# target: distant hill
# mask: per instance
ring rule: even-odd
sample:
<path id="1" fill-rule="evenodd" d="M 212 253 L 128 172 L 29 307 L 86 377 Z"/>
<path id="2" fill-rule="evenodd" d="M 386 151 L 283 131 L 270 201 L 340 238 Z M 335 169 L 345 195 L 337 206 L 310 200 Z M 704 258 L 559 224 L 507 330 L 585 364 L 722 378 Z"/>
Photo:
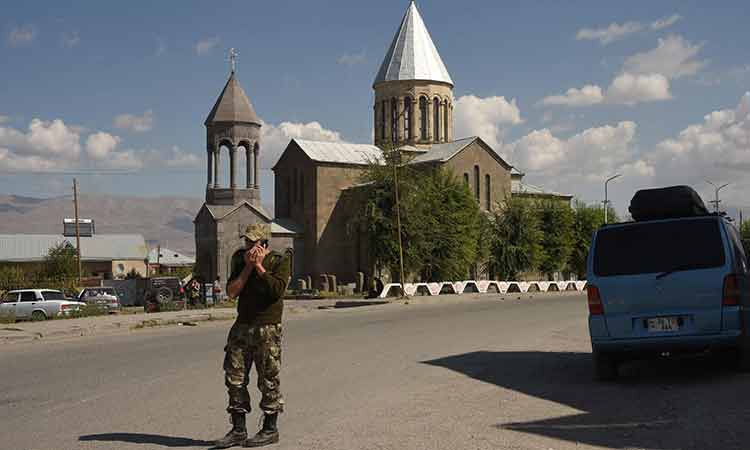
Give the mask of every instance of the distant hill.
<path id="1" fill-rule="evenodd" d="M 149 244 L 154 246 L 158 243 L 163 246 L 187 255 L 195 255 L 194 242 L 193 220 L 203 203 L 203 199 L 171 197 L 148 198 L 101 195 L 82 195 L 79 200 L 80 218 L 89 218 L 95 221 L 97 234 L 118 233 L 133 233 L 142 234 Z M 62 234 L 62 219 L 74 217 L 72 196 L 42 199 L 10 195 L 0 195 L 0 233 L 5 234 L 21 233 L 30 234 Z M 265 210 L 273 211 L 268 206 L 264 205 Z"/>

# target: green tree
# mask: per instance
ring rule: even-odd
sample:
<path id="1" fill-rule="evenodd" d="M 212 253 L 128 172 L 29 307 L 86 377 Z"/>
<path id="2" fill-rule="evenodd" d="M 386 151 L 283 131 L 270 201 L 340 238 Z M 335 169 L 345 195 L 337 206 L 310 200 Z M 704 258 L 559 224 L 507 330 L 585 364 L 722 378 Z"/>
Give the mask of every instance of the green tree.
<path id="1" fill-rule="evenodd" d="M 573 210 L 573 225 L 572 240 L 573 244 L 568 265 L 569 269 L 576 274 L 579 279 L 585 279 L 586 275 L 586 265 L 591 242 L 594 234 L 604 223 L 604 213 L 603 208 L 599 207 L 586 205 L 584 202 L 576 201 Z M 608 223 L 616 223 L 620 222 L 619 217 L 614 209 L 609 206 L 608 213 Z"/>
<path id="2" fill-rule="evenodd" d="M 746 255 L 750 255 L 750 222 L 744 220 L 740 227 L 741 238 Z"/>
<path id="3" fill-rule="evenodd" d="M 564 271 L 568 266 L 574 243 L 573 234 L 574 214 L 569 205 L 553 201 L 546 201 L 539 204 L 540 227 L 542 234 L 541 244 L 544 250 L 540 260 L 539 270 L 551 279 L 554 273 Z"/>
<path id="4" fill-rule="evenodd" d="M 537 270 L 543 254 L 541 242 L 543 238 L 539 223 L 539 217 L 532 202 L 523 199 L 511 197 L 505 200 L 495 212 L 493 220 L 493 226 L 495 238 L 492 243 L 491 262 L 496 275 L 502 279 L 516 279 L 521 272 Z"/>
<path id="5" fill-rule="evenodd" d="M 71 280 L 77 278 L 77 261 L 76 257 L 77 253 L 75 248 L 68 241 L 64 241 L 50 248 L 44 262 L 44 276 L 47 280 L 57 282 Z"/>
<path id="6" fill-rule="evenodd" d="M 394 190 L 396 185 L 395 175 L 398 179 L 402 239 L 405 276 L 416 275 L 426 280 L 463 278 L 476 260 L 479 228 L 479 208 L 469 189 L 446 169 L 438 167 L 419 167 L 405 163 L 396 152 L 386 152 L 387 165 L 374 163 L 369 166 L 364 176 L 360 200 L 361 211 L 350 225 L 364 233 L 368 242 L 370 254 L 377 269 L 389 268 L 394 275 L 399 272 L 399 252 Z"/>

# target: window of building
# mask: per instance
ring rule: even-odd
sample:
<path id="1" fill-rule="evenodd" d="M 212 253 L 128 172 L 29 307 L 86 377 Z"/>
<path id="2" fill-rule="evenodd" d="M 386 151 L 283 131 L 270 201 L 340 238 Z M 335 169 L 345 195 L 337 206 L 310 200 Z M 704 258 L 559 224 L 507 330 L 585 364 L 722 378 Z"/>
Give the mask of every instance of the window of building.
<path id="1" fill-rule="evenodd" d="M 433 99 L 433 117 L 434 139 L 436 142 L 440 140 L 440 102 L 438 98 Z"/>
<path id="2" fill-rule="evenodd" d="M 293 184 L 292 188 L 293 202 L 296 204 L 298 200 L 298 169 L 294 167 L 293 178 Z"/>
<path id="3" fill-rule="evenodd" d="M 420 113 L 420 136 L 421 140 L 427 140 L 427 120 L 428 116 L 427 109 L 428 102 L 426 97 L 420 97 L 419 103 Z"/>
<path id="4" fill-rule="evenodd" d="M 387 102 L 383 100 L 380 110 L 380 122 L 381 140 L 385 140 L 386 138 L 386 120 Z"/>
<path id="5" fill-rule="evenodd" d="M 395 144 L 398 142 L 398 101 L 394 98 L 391 102 L 391 142 Z"/>
<path id="6" fill-rule="evenodd" d="M 405 131 L 405 139 L 410 140 L 412 139 L 412 129 L 411 125 L 412 115 L 412 101 L 410 97 L 404 97 L 404 109 Z"/>
<path id="7" fill-rule="evenodd" d="M 474 172 L 475 190 L 474 188 L 476 198 L 478 203 L 480 200 L 480 171 L 479 166 L 474 166 Z"/>
<path id="8" fill-rule="evenodd" d="M 489 174 L 486 174 L 485 177 L 486 200 L 486 209 L 489 211 L 491 208 L 491 178 Z"/>
<path id="9" fill-rule="evenodd" d="M 464 181 L 467 186 L 469 185 L 469 175 L 468 173 L 464 173 Z"/>
<path id="10" fill-rule="evenodd" d="M 300 203 L 304 204 L 304 175 L 302 171 L 303 170 L 300 170 L 299 175 L 299 193 Z"/>
<path id="11" fill-rule="evenodd" d="M 445 142 L 449 142 L 449 105 L 447 101 L 444 106 L 444 119 L 443 124 L 444 138 Z"/>

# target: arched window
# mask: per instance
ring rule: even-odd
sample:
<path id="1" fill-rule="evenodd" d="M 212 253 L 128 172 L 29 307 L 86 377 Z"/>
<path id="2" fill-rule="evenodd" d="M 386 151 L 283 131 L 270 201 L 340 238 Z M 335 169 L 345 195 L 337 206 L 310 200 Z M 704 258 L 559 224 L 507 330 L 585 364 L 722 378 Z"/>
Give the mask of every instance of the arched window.
<path id="1" fill-rule="evenodd" d="M 427 140 L 427 122 L 428 116 L 427 109 L 428 101 L 426 97 L 420 97 L 419 103 L 420 113 L 420 140 Z"/>
<path id="2" fill-rule="evenodd" d="M 412 121 L 412 101 L 410 97 L 404 97 L 404 107 L 405 135 L 405 140 L 412 140 L 412 129 L 411 125 Z"/>
<path id="3" fill-rule="evenodd" d="M 398 127 L 398 101 L 394 97 L 391 101 L 391 139 L 394 143 L 398 141 L 399 132 Z"/>
<path id="4" fill-rule="evenodd" d="M 469 175 L 468 173 L 464 173 L 464 181 L 467 186 L 469 186 Z"/>
<path id="5" fill-rule="evenodd" d="M 449 105 L 447 101 L 446 100 L 444 107 L 444 119 L 443 124 L 444 138 L 445 142 L 449 142 L 449 129 L 450 125 L 449 118 Z"/>
<path id="6" fill-rule="evenodd" d="M 381 105 L 380 112 L 380 137 L 383 142 L 386 138 L 386 118 L 387 102 L 383 101 Z"/>
<path id="7" fill-rule="evenodd" d="M 433 132 L 435 142 L 440 142 L 440 100 L 436 97 L 433 101 L 433 122 L 434 134 Z"/>
<path id="8" fill-rule="evenodd" d="M 479 166 L 474 165 L 474 173 L 475 189 L 474 189 L 477 202 L 479 203 L 480 201 L 480 171 Z"/>
<path id="9" fill-rule="evenodd" d="M 300 169 L 299 174 L 299 202 L 303 204 L 305 203 L 305 174 Z"/>
<path id="10" fill-rule="evenodd" d="M 293 190 L 292 188 L 293 200 L 295 204 L 298 200 L 298 176 L 299 176 L 297 168 L 294 168 L 293 179 Z"/>
<path id="11" fill-rule="evenodd" d="M 486 209 L 489 211 L 491 208 L 491 178 L 489 174 L 486 174 L 485 177 L 486 202 Z"/>

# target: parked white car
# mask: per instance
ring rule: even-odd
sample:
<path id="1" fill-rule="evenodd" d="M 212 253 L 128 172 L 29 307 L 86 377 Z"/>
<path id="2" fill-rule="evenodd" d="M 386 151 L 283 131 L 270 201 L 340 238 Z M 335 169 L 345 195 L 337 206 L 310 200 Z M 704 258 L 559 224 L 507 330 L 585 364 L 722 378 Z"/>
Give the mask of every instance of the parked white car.
<path id="1" fill-rule="evenodd" d="M 77 301 L 98 306 L 106 309 L 110 313 L 115 313 L 121 310 L 121 305 L 118 294 L 114 288 L 110 287 L 89 287 L 81 290 L 77 297 Z"/>
<path id="2" fill-rule="evenodd" d="M 0 314 L 5 316 L 14 315 L 17 320 L 44 320 L 62 315 L 67 315 L 74 311 L 79 310 L 86 303 L 66 300 L 63 293 L 57 290 L 39 289 L 30 289 L 26 290 L 19 290 L 9 291 L 0 302 Z"/>

